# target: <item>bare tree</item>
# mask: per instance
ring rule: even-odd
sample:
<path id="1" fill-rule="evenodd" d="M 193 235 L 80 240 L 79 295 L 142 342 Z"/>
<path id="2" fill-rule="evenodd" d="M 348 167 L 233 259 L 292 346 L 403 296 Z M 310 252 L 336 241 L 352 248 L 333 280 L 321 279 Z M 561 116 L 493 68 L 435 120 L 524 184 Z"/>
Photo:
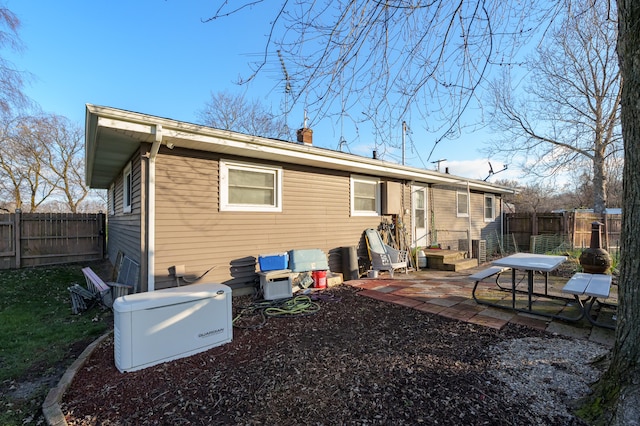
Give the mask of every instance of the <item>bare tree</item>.
<path id="1" fill-rule="evenodd" d="M 284 120 L 276 116 L 268 110 L 257 100 L 249 101 L 244 96 L 225 92 L 211 93 L 211 98 L 206 104 L 204 109 L 199 112 L 199 117 L 202 124 L 213 127 L 245 133 L 252 135 L 281 139 L 290 139 L 289 131 Z"/>
<path id="2" fill-rule="evenodd" d="M 10 120 L 6 117 L 2 122 L 2 128 L 0 132 L 0 145 L 3 149 L 0 149 L 0 193 L 2 197 L 4 208 L 8 208 L 22 209 L 22 197 L 21 190 L 23 187 L 23 178 L 21 166 L 16 160 L 13 155 L 7 155 L 13 151 L 16 144 L 13 129 L 14 119 Z"/>
<path id="3" fill-rule="evenodd" d="M 9 205 L 13 205 L 17 209 L 25 209 L 25 202 L 29 212 L 34 212 L 43 201 L 55 190 L 55 186 L 43 179 L 44 167 L 42 160 L 43 148 L 39 142 L 31 137 L 31 131 L 33 123 L 32 116 L 16 116 L 2 115 L 2 128 L 0 138 L 2 149 L 0 149 L 0 185 Z"/>
<path id="4" fill-rule="evenodd" d="M 20 116 L 9 119 L 7 115 L 3 116 L 0 142 L 3 148 L 0 152 L 0 189 L 16 208 L 35 212 L 45 202 L 51 202 L 52 197 L 62 198 L 68 212 L 78 212 L 78 207 L 88 195 L 88 189 L 85 185 L 83 176 L 84 170 L 83 131 L 67 119 L 56 115 L 38 114 L 39 115 Z"/>
<path id="5" fill-rule="evenodd" d="M 48 169 L 42 175 L 57 191 L 62 197 L 69 211 L 76 214 L 78 207 L 88 196 L 89 190 L 85 184 L 84 175 L 84 131 L 65 117 L 54 115 L 44 115 L 35 118 L 31 131 L 32 140 L 37 140 L 42 149 L 42 161 Z"/>
<path id="6" fill-rule="evenodd" d="M 519 213 L 524 212 L 534 213 L 547 212 L 557 209 L 566 208 L 563 203 L 567 196 L 560 197 L 558 189 L 553 186 L 539 183 L 522 185 L 516 181 L 512 180 L 497 180 L 496 184 L 510 187 L 517 188 L 516 194 L 507 194 L 503 197 L 503 201 L 513 206 L 515 212 Z"/>
<path id="7" fill-rule="evenodd" d="M 566 17 L 528 60 L 527 85 L 520 91 L 511 90 L 511 76 L 507 72 L 493 88 L 494 118 L 491 126 L 502 135 L 489 151 L 512 159 L 517 152 L 526 154 L 521 166 L 526 173 L 541 176 L 552 176 L 579 166 L 582 159 L 587 160 L 591 170 L 593 193 L 592 205 L 596 213 L 603 213 L 606 207 L 607 160 L 622 149 L 621 131 L 619 117 L 621 92 L 620 73 L 615 49 L 617 36 L 616 22 L 612 18 L 608 0 L 579 0 L 568 4 Z"/>
<path id="8" fill-rule="evenodd" d="M 29 102 L 22 90 L 28 74 L 19 70 L 8 60 L 0 55 L 0 113 L 5 114 L 9 113 L 12 109 L 24 107 Z M 0 31 L 0 48 L 8 48 L 18 52 L 22 49 L 22 45 L 17 33 L 21 24 L 17 16 L 4 6 L 0 4 L 0 27 L 5 29 Z"/>
<path id="9" fill-rule="evenodd" d="M 287 83 L 291 86 L 289 107 L 303 106 L 308 113 L 310 127 L 323 118 L 344 116 L 357 126 L 364 121 L 371 125 L 376 145 L 381 147 L 398 138 L 398 130 L 404 120 L 410 123 L 412 114 L 418 115 L 425 131 L 434 138 L 430 156 L 439 142 L 456 134 L 459 129 L 459 119 L 473 99 L 492 65 L 508 63 L 513 53 L 535 32 L 536 23 L 556 14 L 555 6 L 539 5 L 535 2 L 508 2 L 499 0 L 445 1 L 383 1 L 375 0 L 271 2 L 252 0 L 233 2 L 220 0 L 209 22 L 245 12 L 265 14 L 271 25 L 263 55 L 253 66 L 253 73 L 239 82 L 248 82 L 269 65 L 275 65 L 282 58 L 288 69 Z"/>

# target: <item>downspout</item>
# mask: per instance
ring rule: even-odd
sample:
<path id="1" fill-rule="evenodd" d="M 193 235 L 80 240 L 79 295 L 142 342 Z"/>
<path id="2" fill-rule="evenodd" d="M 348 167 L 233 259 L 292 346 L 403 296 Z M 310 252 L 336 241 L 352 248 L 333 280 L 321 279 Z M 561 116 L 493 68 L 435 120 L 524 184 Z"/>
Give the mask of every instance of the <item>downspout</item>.
<path id="1" fill-rule="evenodd" d="M 501 196 L 500 199 L 500 213 L 501 217 L 500 224 L 500 238 L 499 245 L 501 249 L 502 249 L 504 243 L 505 221 L 505 216 L 504 207 L 503 196 Z M 500 255 L 501 253 L 502 255 L 502 250 L 501 251 Z"/>
<path id="2" fill-rule="evenodd" d="M 148 204 L 147 215 L 148 219 L 147 246 L 147 267 L 148 291 L 155 291 L 155 209 L 156 187 L 155 183 L 156 173 L 156 159 L 162 140 L 162 126 L 158 124 L 155 127 L 155 138 L 150 151 L 148 159 Z"/>
<path id="3" fill-rule="evenodd" d="M 468 206 L 468 257 L 470 260 L 472 257 L 472 237 L 471 235 L 472 229 L 471 204 L 470 182 L 468 180 L 467 182 L 467 186 Z"/>

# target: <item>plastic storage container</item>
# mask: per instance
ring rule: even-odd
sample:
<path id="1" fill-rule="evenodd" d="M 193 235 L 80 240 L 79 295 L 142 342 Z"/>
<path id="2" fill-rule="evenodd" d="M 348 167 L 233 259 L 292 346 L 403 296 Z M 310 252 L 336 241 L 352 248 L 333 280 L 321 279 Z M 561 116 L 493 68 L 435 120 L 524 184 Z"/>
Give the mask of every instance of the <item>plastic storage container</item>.
<path id="1" fill-rule="evenodd" d="M 329 268 L 327 258 L 324 252 L 319 249 L 306 249 L 302 250 L 293 250 L 289 251 L 289 269 L 295 272 L 302 272 L 320 270 L 328 270 Z"/>
<path id="2" fill-rule="evenodd" d="M 282 270 L 288 269 L 289 256 L 287 252 L 283 253 L 279 253 L 260 255 L 258 259 L 260 268 L 261 271 L 265 271 Z"/>

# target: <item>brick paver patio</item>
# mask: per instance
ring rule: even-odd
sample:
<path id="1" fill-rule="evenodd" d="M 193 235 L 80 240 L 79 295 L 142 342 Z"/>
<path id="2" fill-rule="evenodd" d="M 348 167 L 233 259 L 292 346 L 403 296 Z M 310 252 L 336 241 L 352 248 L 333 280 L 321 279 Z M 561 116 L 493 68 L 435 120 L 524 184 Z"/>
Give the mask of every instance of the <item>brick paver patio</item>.
<path id="1" fill-rule="evenodd" d="M 479 269 L 454 272 L 428 270 L 406 274 L 396 273 L 393 280 L 385 274 L 375 279 L 368 278 L 348 281 L 344 283 L 362 289 L 360 295 L 457 320 L 492 328 L 500 329 L 509 323 L 519 324 L 559 335 L 581 338 L 611 346 L 614 340 L 614 331 L 599 327 L 593 327 L 591 323 L 585 319 L 578 321 L 564 321 L 505 309 L 490 307 L 476 303 L 472 297 L 473 282 L 465 278 Z M 562 312 L 567 315 L 573 315 L 577 307 L 574 301 L 569 298 L 564 301 L 534 298 L 533 302 L 536 309 L 552 313 Z M 477 293 L 481 293 L 484 298 L 490 297 L 492 301 L 503 300 L 506 305 L 511 305 L 511 292 L 499 291 L 494 281 L 488 278 L 486 284 L 482 282 Z M 525 306 L 526 296 L 517 297 L 517 305 Z M 554 278 L 556 287 L 565 283 L 568 279 Z M 551 286 L 549 294 L 560 294 L 557 289 Z"/>

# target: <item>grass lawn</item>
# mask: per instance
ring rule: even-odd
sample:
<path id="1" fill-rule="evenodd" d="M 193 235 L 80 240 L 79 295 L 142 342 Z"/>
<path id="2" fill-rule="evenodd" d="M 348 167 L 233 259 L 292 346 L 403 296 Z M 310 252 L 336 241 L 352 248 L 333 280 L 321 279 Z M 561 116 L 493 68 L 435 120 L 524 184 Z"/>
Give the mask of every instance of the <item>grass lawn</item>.
<path id="1" fill-rule="evenodd" d="M 81 269 L 85 264 L 0 271 L 0 425 L 36 424 L 41 416 L 40 407 L 51 385 L 55 383 L 86 345 L 105 332 L 112 326 L 112 311 L 96 306 L 79 315 L 72 314 L 68 287 L 75 283 L 86 285 Z"/>

